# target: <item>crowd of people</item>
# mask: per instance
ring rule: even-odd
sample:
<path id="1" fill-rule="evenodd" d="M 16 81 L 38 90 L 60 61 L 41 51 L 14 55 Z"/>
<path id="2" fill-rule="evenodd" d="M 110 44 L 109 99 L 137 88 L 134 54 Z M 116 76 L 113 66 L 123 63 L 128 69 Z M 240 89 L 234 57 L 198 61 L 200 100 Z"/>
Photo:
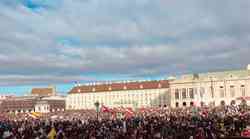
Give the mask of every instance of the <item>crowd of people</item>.
<path id="1" fill-rule="evenodd" d="M 47 114 L 35 119 L 24 114 L 14 115 L 10 116 L 7 114 L 1 114 L 0 131 L 0 139 L 213 139 L 236 136 L 241 137 L 250 137 L 250 112 L 247 105 L 237 105 L 233 102 L 228 106 L 223 104 L 218 107 L 197 107 L 193 106 L 186 108 L 172 109 L 167 107 L 159 108 L 147 108 L 135 110 L 128 118 L 122 111 L 118 117 L 119 112 L 116 111 L 116 117 L 113 116 L 114 113 L 110 111 L 107 112 L 101 111 L 98 119 L 96 118 L 97 114 L 95 110 L 69 111 Z"/>

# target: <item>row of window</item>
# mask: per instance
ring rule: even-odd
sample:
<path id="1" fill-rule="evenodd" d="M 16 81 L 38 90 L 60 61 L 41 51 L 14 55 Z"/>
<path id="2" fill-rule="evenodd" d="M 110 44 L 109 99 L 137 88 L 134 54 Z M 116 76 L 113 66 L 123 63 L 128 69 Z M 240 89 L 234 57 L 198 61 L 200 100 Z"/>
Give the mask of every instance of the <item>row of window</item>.
<path id="1" fill-rule="evenodd" d="M 131 99 L 135 99 L 139 100 L 141 99 L 150 98 L 148 99 L 153 98 L 159 96 L 163 97 L 165 96 L 160 94 L 162 93 L 143 93 L 139 94 L 109 94 L 101 96 L 95 94 L 93 95 L 94 94 L 88 95 L 76 95 L 70 96 L 68 100 L 73 101 L 73 103 L 76 103 L 82 100 L 96 100 L 107 101 L 111 101 L 115 99 L 122 99 L 126 98 Z"/>
<path id="2" fill-rule="evenodd" d="M 44 111 L 46 111 L 50 109 L 49 106 L 39 106 L 37 107 L 38 111 L 46 110 Z"/>
<path id="3" fill-rule="evenodd" d="M 176 100 L 190 98 L 190 99 L 194 99 L 194 94 L 197 94 L 197 88 L 184 88 L 180 89 L 175 89 L 175 98 Z M 217 89 L 219 89 L 219 92 L 220 98 L 224 98 L 226 95 L 226 88 L 223 87 L 225 86 L 221 86 Z M 236 95 L 235 86 L 233 85 L 231 85 L 229 89 L 230 97 L 235 97 Z M 244 97 L 245 95 L 246 97 L 246 90 L 245 85 L 241 85 L 240 88 L 241 95 L 240 93 L 240 95 Z M 215 88 L 212 86 L 211 85 L 209 89 L 210 95 L 213 99 L 214 97 L 214 92 L 216 88 Z M 203 87 L 201 87 L 199 91 L 201 92 L 199 93 L 201 98 L 203 98 L 205 93 L 205 88 Z"/>
<path id="4" fill-rule="evenodd" d="M 167 102 L 167 98 L 166 94 L 160 94 L 156 93 L 158 94 L 143 94 L 139 96 L 141 97 L 133 97 L 133 95 L 130 95 L 130 97 L 123 96 L 119 96 L 119 98 L 103 97 L 97 97 L 91 98 L 81 95 L 83 96 L 73 96 L 69 98 L 67 103 L 75 106 L 88 107 L 93 107 L 93 103 L 97 101 L 106 105 L 110 105 L 108 106 L 114 105 L 114 102 L 127 103 L 131 103 L 135 102 L 139 105 L 157 105 L 166 104 Z"/>
<path id="5" fill-rule="evenodd" d="M 123 90 L 127 90 L 127 86 L 125 84 L 123 87 Z M 84 90 L 79 89 L 77 90 L 79 94 L 80 93 L 83 91 L 84 93 Z M 141 90 L 142 88 L 143 90 L 144 86 L 142 84 L 139 86 Z M 96 89 L 94 86 L 92 89 L 92 92 L 95 92 L 96 90 Z M 110 92 L 112 89 L 112 88 L 110 85 L 108 89 Z M 162 86 L 159 82 L 158 87 L 159 88 L 163 87 Z"/>
<path id="6" fill-rule="evenodd" d="M 198 91 L 194 88 L 187 88 L 189 89 L 185 88 L 181 88 L 183 89 L 175 89 L 175 99 L 177 99 L 177 100 L 181 98 L 184 99 L 189 98 L 194 99 L 194 93 Z M 180 95 L 181 93 L 181 97 Z"/>
<path id="7" fill-rule="evenodd" d="M 149 93 L 151 94 L 147 93 L 142 93 L 138 94 L 121 94 L 123 95 L 119 94 L 103 95 L 104 96 L 97 95 L 93 94 L 95 95 L 85 95 L 73 96 L 75 97 L 79 97 L 77 98 L 82 97 L 84 97 L 88 99 L 97 99 L 101 98 L 110 99 L 117 99 L 127 97 L 139 98 L 142 97 L 152 97 L 159 94 L 160 93 L 153 93 L 155 94 Z"/>
<path id="8" fill-rule="evenodd" d="M 175 107 L 180 107 L 193 106 L 194 106 L 194 102 L 190 101 L 192 102 L 188 102 L 190 103 L 184 101 L 183 103 L 182 101 L 182 106 L 181 105 L 181 103 L 177 102 L 175 103 Z M 204 106 L 204 102 L 200 102 L 199 106 L 200 104 L 200 106 Z M 214 103 L 214 102 L 213 101 L 213 103 Z"/>
<path id="9" fill-rule="evenodd" d="M 145 104 L 147 105 L 151 103 L 152 102 L 162 104 L 160 103 L 164 103 L 167 102 L 166 97 L 162 97 L 158 98 L 152 98 L 136 99 L 119 99 L 107 100 L 97 99 L 90 101 L 92 100 L 87 100 L 85 99 L 76 101 L 72 101 L 68 102 L 71 104 L 78 105 L 84 105 L 86 106 L 93 105 L 93 102 L 99 101 L 98 102 L 110 105 L 112 105 L 114 101 L 118 101 L 124 103 L 122 102 L 126 103 L 124 102 L 128 103 L 137 102 L 140 104 Z"/>
<path id="10" fill-rule="evenodd" d="M 226 96 L 226 91 L 224 87 L 225 86 L 220 86 L 220 92 L 219 90 L 220 94 L 220 97 L 223 98 Z M 231 85 L 229 91 L 230 93 L 230 97 L 235 97 L 236 93 L 235 95 L 235 86 Z M 244 96 L 242 97 L 246 96 L 246 92 L 245 85 L 241 85 L 240 88 L 241 96 Z"/>

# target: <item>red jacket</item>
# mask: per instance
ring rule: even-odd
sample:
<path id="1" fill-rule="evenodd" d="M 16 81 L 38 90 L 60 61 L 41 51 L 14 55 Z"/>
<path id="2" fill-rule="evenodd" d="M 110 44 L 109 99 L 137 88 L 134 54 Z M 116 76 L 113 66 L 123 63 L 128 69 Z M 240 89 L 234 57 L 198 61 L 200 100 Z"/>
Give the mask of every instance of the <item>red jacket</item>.
<path id="1" fill-rule="evenodd" d="M 246 129 L 241 132 L 241 136 L 246 137 L 250 137 L 250 130 L 248 129 Z"/>

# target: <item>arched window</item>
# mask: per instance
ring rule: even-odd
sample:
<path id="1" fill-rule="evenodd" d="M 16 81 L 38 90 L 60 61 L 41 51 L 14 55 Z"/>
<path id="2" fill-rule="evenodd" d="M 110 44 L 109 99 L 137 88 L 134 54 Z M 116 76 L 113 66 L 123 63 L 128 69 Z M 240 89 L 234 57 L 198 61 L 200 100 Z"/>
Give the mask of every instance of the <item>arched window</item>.
<path id="1" fill-rule="evenodd" d="M 235 88 L 232 84 L 230 87 L 230 93 L 231 97 L 235 97 Z"/>
<path id="2" fill-rule="evenodd" d="M 192 99 L 194 99 L 194 89 L 193 88 L 189 88 L 189 97 Z"/>
<path id="3" fill-rule="evenodd" d="M 241 85 L 241 87 L 240 88 L 242 97 L 245 97 L 246 96 L 246 92 L 245 85 Z"/>
<path id="4" fill-rule="evenodd" d="M 191 106 L 195 105 L 194 104 L 191 100 L 190 105 Z"/>
<path id="5" fill-rule="evenodd" d="M 224 96 L 224 87 L 222 86 L 220 86 L 220 97 L 223 98 L 224 98 L 225 94 Z"/>
<path id="6" fill-rule="evenodd" d="M 183 88 L 182 91 L 182 99 L 186 99 L 187 98 L 186 89 L 187 88 Z"/>
<path id="7" fill-rule="evenodd" d="M 177 89 L 175 89 L 175 99 L 178 100 L 179 100 L 180 96 L 179 95 L 179 90 Z"/>
<path id="8" fill-rule="evenodd" d="M 186 105 L 186 102 L 183 102 L 183 106 L 186 107 L 187 103 Z"/>
<path id="9" fill-rule="evenodd" d="M 177 101 L 175 105 L 178 109 L 179 106 L 179 103 Z"/>

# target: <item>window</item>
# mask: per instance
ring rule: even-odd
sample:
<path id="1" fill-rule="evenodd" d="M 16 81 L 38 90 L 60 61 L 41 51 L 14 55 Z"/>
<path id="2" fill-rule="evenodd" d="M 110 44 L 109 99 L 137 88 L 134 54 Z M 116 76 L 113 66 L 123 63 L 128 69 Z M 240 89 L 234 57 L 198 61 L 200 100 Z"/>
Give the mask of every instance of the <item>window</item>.
<path id="1" fill-rule="evenodd" d="M 161 102 L 162 104 L 165 103 L 165 99 L 164 96 L 161 96 Z"/>
<path id="2" fill-rule="evenodd" d="M 235 97 L 235 89 L 233 85 L 231 85 L 230 88 L 230 93 L 231 97 Z"/>
<path id="3" fill-rule="evenodd" d="M 186 88 L 183 88 L 182 91 L 182 98 L 185 99 L 187 98 L 186 93 Z"/>
<path id="4" fill-rule="evenodd" d="M 194 106 L 194 104 L 191 100 L 190 105 L 190 106 Z"/>
<path id="5" fill-rule="evenodd" d="M 178 89 L 175 89 L 175 99 L 178 100 L 179 98 L 179 94 Z"/>
<path id="6" fill-rule="evenodd" d="M 163 96 L 162 97 L 162 101 L 165 105 L 166 102 L 166 98 L 167 99 L 165 95 Z"/>
<path id="7" fill-rule="evenodd" d="M 183 107 L 186 107 L 187 106 L 186 102 L 183 102 Z"/>
<path id="8" fill-rule="evenodd" d="M 197 88 L 193 88 L 194 92 L 194 96 L 197 96 L 198 94 Z"/>
<path id="9" fill-rule="evenodd" d="M 214 88 L 215 87 L 211 86 L 210 87 L 211 91 L 210 89 L 211 93 L 211 97 L 214 98 Z"/>
<path id="10" fill-rule="evenodd" d="M 224 87 L 222 86 L 220 86 L 220 97 L 223 98 L 224 98 Z"/>
<path id="11" fill-rule="evenodd" d="M 205 89 L 206 88 L 202 87 L 200 89 L 200 97 L 203 98 L 205 93 Z"/>
<path id="12" fill-rule="evenodd" d="M 193 88 L 189 88 L 189 97 L 192 99 L 194 99 L 194 89 Z"/>
<path id="13" fill-rule="evenodd" d="M 148 94 L 145 94 L 145 99 L 148 100 Z"/>
<path id="14" fill-rule="evenodd" d="M 140 97 L 139 94 L 136 94 L 137 101 Z"/>
<path id="15" fill-rule="evenodd" d="M 179 107 L 179 103 L 177 101 L 175 105 L 177 106 L 175 107 Z"/>
<path id="16" fill-rule="evenodd" d="M 245 85 L 241 85 L 240 91 L 241 89 L 241 94 L 244 98 L 246 95 Z"/>

